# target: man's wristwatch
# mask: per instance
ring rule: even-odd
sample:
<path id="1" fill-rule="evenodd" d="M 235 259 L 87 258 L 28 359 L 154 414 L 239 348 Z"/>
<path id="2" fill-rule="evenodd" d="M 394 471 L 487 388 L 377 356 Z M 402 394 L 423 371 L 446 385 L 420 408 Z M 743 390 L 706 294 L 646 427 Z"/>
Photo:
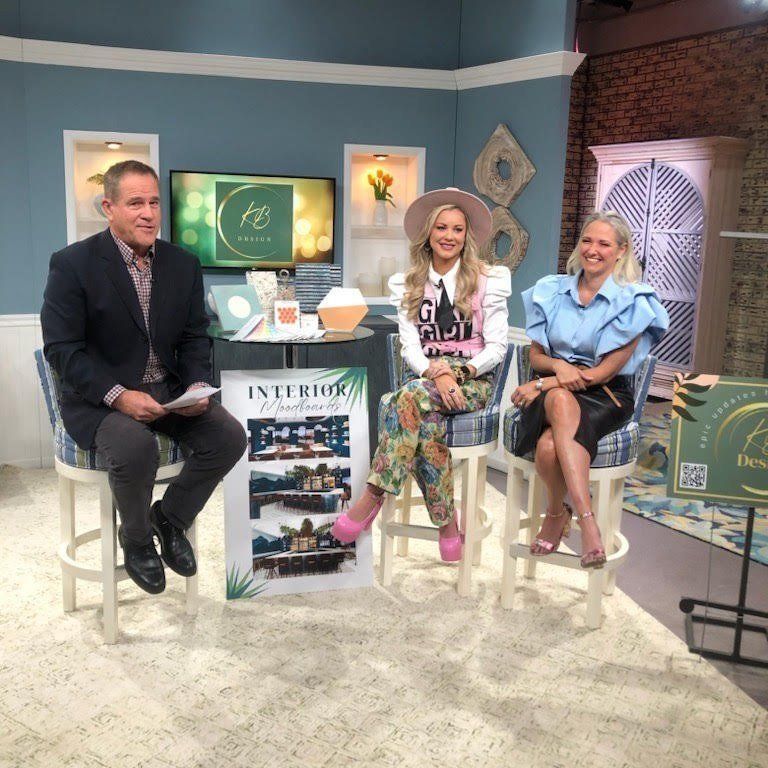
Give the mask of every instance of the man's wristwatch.
<path id="1" fill-rule="evenodd" d="M 535 387 L 538 392 L 542 392 L 543 388 L 543 379 L 539 377 L 537 377 Z"/>
<path id="2" fill-rule="evenodd" d="M 456 379 L 458 384 L 463 384 L 467 381 L 472 378 L 471 372 L 468 366 L 462 364 L 456 371 Z"/>

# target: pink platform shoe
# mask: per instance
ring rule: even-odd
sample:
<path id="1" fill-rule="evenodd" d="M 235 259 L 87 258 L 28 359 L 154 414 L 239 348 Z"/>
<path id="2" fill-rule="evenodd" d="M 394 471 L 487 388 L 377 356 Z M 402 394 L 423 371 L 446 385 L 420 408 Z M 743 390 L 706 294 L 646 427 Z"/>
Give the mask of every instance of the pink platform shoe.
<path id="1" fill-rule="evenodd" d="M 439 537 L 439 548 L 441 559 L 445 562 L 456 562 L 460 561 L 462 557 L 463 541 L 463 537 L 460 532 L 457 536 L 449 537 Z M 459 524 L 459 513 L 457 509 L 456 513 L 457 525 Z"/>
<path id="2" fill-rule="evenodd" d="M 357 521 L 350 518 L 348 513 L 343 513 L 338 516 L 331 529 L 331 534 L 338 540 L 346 544 L 353 543 L 363 531 L 369 529 L 384 502 L 384 494 L 377 495 L 373 493 L 366 487 L 365 491 L 354 505 L 350 508 L 349 512 L 360 512 L 367 515 L 362 521 Z"/>

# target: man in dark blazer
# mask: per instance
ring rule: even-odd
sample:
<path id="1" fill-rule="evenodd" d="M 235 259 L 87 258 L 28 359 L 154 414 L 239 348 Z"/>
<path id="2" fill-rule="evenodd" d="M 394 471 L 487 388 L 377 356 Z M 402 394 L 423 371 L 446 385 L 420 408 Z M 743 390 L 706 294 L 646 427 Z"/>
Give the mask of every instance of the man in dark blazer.
<path id="1" fill-rule="evenodd" d="M 194 555 L 185 533 L 219 482 L 243 454 L 247 440 L 242 426 L 217 402 L 206 398 L 184 408 L 170 411 L 162 406 L 186 391 L 211 383 L 210 344 L 203 302 L 202 270 L 194 255 L 156 237 L 161 219 L 158 178 L 153 168 L 134 160 L 115 164 L 105 173 L 103 209 L 110 228 L 53 254 L 41 314 L 45 355 L 61 380 L 61 413 L 67 431 L 82 449 L 96 448 L 106 458 L 110 482 L 122 524 L 118 532 L 128 574 L 141 588 L 156 594 L 165 588 L 164 562 L 180 575 L 191 576 L 197 571 Z M 162 500 L 150 506 L 159 457 L 154 431 L 166 433 L 180 442 L 186 457 L 184 468 L 167 488 Z M 153 531 L 160 541 L 162 561 L 155 548 Z"/>

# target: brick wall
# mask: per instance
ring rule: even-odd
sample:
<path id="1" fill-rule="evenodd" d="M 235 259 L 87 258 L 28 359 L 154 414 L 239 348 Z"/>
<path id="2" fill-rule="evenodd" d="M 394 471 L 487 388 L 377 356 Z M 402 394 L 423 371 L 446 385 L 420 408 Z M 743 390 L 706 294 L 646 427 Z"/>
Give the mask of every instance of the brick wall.
<path id="1" fill-rule="evenodd" d="M 593 145 L 721 135 L 750 139 L 751 145 L 745 164 L 738 223 L 739 231 L 768 231 L 768 24 L 758 24 L 586 59 L 573 78 L 564 193 L 560 253 L 561 272 L 577 238 L 579 224 L 595 205 L 597 162 L 587 147 Z M 762 375 L 768 347 L 768 247 L 765 241 L 740 241 L 736 241 L 726 339 L 727 352 L 724 371 L 727 375 Z"/>
<path id="2" fill-rule="evenodd" d="M 579 233 L 580 220 L 579 203 L 579 191 L 582 178 L 583 153 L 591 154 L 583 140 L 586 93 L 589 75 L 590 59 L 586 58 L 574 74 L 571 83 L 570 107 L 563 195 L 561 239 L 559 252 L 560 272 L 565 272 L 565 263 L 573 248 Z"/>

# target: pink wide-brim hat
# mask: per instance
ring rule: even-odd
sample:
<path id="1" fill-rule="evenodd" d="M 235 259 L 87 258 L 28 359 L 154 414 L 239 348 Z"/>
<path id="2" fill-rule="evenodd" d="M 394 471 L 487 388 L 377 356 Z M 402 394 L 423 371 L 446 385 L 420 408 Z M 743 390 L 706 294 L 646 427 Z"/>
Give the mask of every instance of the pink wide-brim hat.
<path id="1" fill-rule="evenodd" d="M 448 187 L 427 192 L 413 201 L 406 211 L 403 224 L 406 235 L 410 241 L 414 241 L 419 234 L 432 210 L 438 206 L 447 205 L 454 205 L 460 208 L 468 218 L 471 229 L 478 246 L 482 246 L 491 234 L 492 226 L 492 219 L 490 211 L 486 205 L 479 197 L 454 187 Z"/>

